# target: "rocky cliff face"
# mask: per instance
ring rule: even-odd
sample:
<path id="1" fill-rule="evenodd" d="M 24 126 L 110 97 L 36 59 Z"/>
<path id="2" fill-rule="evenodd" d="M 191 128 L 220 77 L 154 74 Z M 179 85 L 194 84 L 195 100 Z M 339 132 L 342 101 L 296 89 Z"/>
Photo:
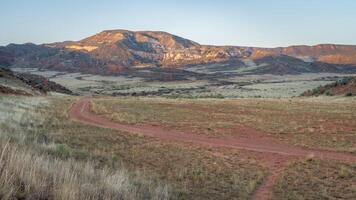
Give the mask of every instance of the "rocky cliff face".
<path id="1" fill-rule="evenodd" d="M 177 50 L 172 50 L 167 52 L 163 54 L 163 59 L 160 61 L 162 65 L 167 66 L 176 66 L 200 64 L 213 63 L 224 62 L 229 60 L 233 60 L 247 58 L 249 57 L 251 53 L 248 48 L 236 47 L 225 47 L 211 46 L 202 45 L 193 48 Z"/>
<path id="2" fill-rule="evenodd" d="M 97 34 L 79 41 L 70 41 L 50 44 L 38 45 L 31 44 L 17 45 L 12 44 L 0 49 L 0 62 L 4 62 L 8 63 L 1 55 L 1 51 L 8 55 L 13 55 L 13 59 L 11 65 L 19 67 L 35 67 L 68 71 L 77 71 L 90 73 L 109 74 L 114 74 L 129 70 L 140 68 L 157 66 L 164 68 L 180 68 L 189 65 L 195 65 L 213 63 L 233 63 L 240 60 L 249 60 L 259 62 L 264 66 L 261 72 L 271 73 L 274 69 L 284 73 L 293 72 L 296 65 L 310 68 L 310 63 L 314 63 L 312 70 L 306 69 L 302 69 L 305 71 L 318 71 L 319 66 L 322 72 L 330 68 L 329 64 L 338 65 L 346 65 L 348 70 L 352 66 L 356 65 L 356 46 L 338 45 L 294 46 L 283 48 L 264 48 L 215 46 L 201 45 L 195 42 L 164 32 L 143 31 L 137 32 L 122 30 L 109 30 Z"/>

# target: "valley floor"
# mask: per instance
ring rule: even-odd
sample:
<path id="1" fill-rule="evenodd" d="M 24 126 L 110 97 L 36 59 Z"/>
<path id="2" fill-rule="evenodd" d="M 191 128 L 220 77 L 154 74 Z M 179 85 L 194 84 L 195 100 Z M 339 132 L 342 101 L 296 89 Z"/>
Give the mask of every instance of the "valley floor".
<path id="1" fill-rule="evenodd" d="M 197 66 L 172 72 L 159 72 L 158 69 L 144 69 L 140 70 L 135 75 L 105 76 L 88 74 L 63 72 L 46 70 L 42 70 L 35 68 L 11 68 L 17 72 L 27 73 L 44 76 L 50 80 L 66 87 L 77 94 L 84 95 L 131 96 L 156 96 L 172 98 L 182 97 L 185 98 L 280 98 L 300 96 L 304 91 L 311 90 L 326 84 L 332 83 L 345 77 L 354 77 L 356 74 L 348 73 L 312 73 L 280 75 L 264 74 L 246 74 L 238 70 L 234 71 L 228 70 L 223 72 L 218 64 L 212 66 Z M 168 80 L 161 80 L 164 76 L 172 77 Z M 191 74 L 192 69 L 197 74 Z"/>

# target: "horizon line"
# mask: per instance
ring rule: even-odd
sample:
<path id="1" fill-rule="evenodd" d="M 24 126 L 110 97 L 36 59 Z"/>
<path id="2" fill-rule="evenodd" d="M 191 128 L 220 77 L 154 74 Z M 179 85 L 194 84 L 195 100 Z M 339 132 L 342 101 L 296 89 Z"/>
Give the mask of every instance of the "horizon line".
<path id="1" fill-rule="evenodd" d="M 168 31 L 160 30 L 139 30 L 117 29 L 107 29 L 95 33 L 88 36 L 85 36 L 81 39 L 77 40 L 76 39 L 72 40 L 62 40 L 50 42 L 31 42 L 31 41 L 19 43 L 14 42 L 10 42 L 6 44 L 0 44 L 0 47 L 5 47 L 9 45 L 23 45 L 27 44 L 42 45 L 46 45 L 55 43 L 70 42 L 77 42 L 87 38 L 103 32 L 116 31 L 138 32 L 150 32 L 165 33 L 189 40 L 199 44 L 200 45 L 207 46 L 228 47 L 237 47 L 256 48 L 262 48 L 271 49 L 280 48 L 297 47 L 304 46 L 308 47 L 312 47 L 326 45 L 350 46 L 356 46 L 356 44 L 345 43 L 341 42 L 342 43 L 322 42 L 318 42 L 310 44 L 302 43 L 298 43 L 286 45 L 267 46 L 261 45 L 263 46 L 253 45 L 247 45 L 225 44 L 207 44 L 198 42 L 192 39 L 181 36 L 177 34 L 172 33 Z"/>

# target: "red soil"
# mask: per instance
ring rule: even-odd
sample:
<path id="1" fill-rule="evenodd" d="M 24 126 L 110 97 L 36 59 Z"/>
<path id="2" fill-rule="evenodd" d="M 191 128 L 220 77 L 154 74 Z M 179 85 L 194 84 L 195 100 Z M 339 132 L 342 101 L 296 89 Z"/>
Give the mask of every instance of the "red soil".
<path id="1" fill-rule="evenodd" d="M 264 181 L 251 198 L 257 200 L 267 199 L 271 198 L 273 185 L 277 177 L 287 163 L 292 160 L 311 156 L 316 159 L 330 160 L 334 160 L 351 163 L 356 163 L 356 156 L 346 153 L 328 151 L 313 149 L 308 149 L 284 144 L 272 138 L 266 136 L 266 134 L 248 127 L 240 126 L 236 127 L 236 132 L 244 132 L 250 137 L 238 138 L 227 138 L 223 139 L 219 138 L 214 138 L 173 130 L 169 130 L 160 126 L 144 125 L 131 125 L 114 122 L 106 118 L 90 112 L 90 98 L 85 98 L 75 102 L 68 112 L 70 118 L 76 121 L 97 127 L 113 129 L 156 138 L 168 142 L 175 142 L 186 143 L 203 146 L 214 147 L 221 147 L 238 149 L 256 152 L 263 155 L 261 158 L 261 162 L 269 168 L 270 172 Z"/>

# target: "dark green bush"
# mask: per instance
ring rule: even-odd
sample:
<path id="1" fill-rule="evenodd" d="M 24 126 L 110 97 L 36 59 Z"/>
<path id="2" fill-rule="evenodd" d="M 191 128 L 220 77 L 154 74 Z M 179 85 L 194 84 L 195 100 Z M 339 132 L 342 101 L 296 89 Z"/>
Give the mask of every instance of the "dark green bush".
<path id="1" fill-rule="evenodd" d="M 348 97 L 353 96 L 353 93 L 352 92 L 349 92 L 344 95 Z"/>

